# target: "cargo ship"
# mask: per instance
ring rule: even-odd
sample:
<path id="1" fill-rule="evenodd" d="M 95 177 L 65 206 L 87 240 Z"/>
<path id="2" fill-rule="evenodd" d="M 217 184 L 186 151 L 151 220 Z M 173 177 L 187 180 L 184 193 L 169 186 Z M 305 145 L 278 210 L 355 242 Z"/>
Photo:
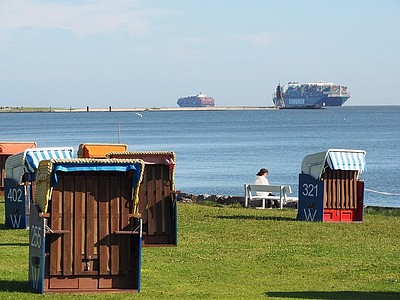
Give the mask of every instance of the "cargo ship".
<path id="1" fill-rule="evenodd" d="M 288 82 L 286 87 L 279 84 L 273 96 L 273 102 L 276 107 L 283 108 L 316 108 L 330 106 L 341 106 L 350 98 L 350 94 L 346 86 L 332 83 L 319 82 L 315 83 L 306 83 L 300 84 L 297 82 Z"/>
<path id="2" fill-rule="evenodd" d="M 177 102 L 177 104 L 181 107 L 213 107 L 215 106 L 215 102 L 213 98 L 203 94 L 200 92 L 199 94 L 191 96 L 183 97 L 179 98 Z"/>

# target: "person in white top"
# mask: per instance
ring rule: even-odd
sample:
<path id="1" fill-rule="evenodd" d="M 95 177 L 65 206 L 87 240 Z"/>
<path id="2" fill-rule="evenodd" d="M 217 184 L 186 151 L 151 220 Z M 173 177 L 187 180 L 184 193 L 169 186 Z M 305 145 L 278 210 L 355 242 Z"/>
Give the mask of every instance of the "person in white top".
<path id="1" fill-rule="evenodd" d="M 255 185 L 269 185 L 269 182 L 267 178 L 268 174 L 268 170 L 262 167 L 255 177 L 254 182 Z M 269 199 L 271 200 L 268 200 L 268 208 L 270 208 L 274 207 L 275 204 L 273 200 Z M 262 196 L 267 196 L 271 193 L 263 192 L 256 192 L 257 195 Z"/>
<path id="2" fill-rule="evenodd" d="M 268 170 L 262 167 L 255 177 L 254 184 L 257 185 L 269 185 L 269 182 L 267 178 L 268 174 Z"/>

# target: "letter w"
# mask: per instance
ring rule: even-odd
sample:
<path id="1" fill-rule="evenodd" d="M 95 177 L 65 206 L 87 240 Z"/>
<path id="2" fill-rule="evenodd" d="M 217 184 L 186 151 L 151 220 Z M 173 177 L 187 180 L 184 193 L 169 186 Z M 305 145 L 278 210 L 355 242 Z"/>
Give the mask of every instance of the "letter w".
<path id="1" fill-rule="evenodd" d="M 39 286 L 40 274 L 40 270 L 39 268 L 35 266 L 31 266 L 31 273 L 32 283 L 32 287 L 37 290 Z"/>
<path id="2" fill-rule="evenodd" d="M 14 228 L 19 228 L 21 219 L 21 215 L 10 215 L 10 217 L 13 229 Z"/>
<path id="3" fill-rule="evenodd" d="M 310 209 L 303 209 L 304 213 L 304 214 L 306 221 L 314 221 L 317 211 L 318 210 L 314 210 L 313 214 Z"/>

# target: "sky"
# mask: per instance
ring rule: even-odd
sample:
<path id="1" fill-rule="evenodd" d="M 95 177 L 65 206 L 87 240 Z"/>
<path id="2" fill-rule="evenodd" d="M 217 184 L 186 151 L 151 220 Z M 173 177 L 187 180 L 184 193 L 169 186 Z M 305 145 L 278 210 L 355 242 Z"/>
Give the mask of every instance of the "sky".
<path id="1" fill-rule="evenodd" d="M 297 1 L 293 0 L 101 0 L 94 1 L 64 0 L 0 0 L 0 106 L 49 107 L 113 107 L 126 108 L 149 107 L 177 107 L 176 101 L 179 97 L 203 93 L 214 98 L 217 106 L 272 106 L 272 96 L 278 83 L 323 81 L 347 85 L 352 97 L 345 105 L 400 105 L 400 1 L 394 0 Z"/>

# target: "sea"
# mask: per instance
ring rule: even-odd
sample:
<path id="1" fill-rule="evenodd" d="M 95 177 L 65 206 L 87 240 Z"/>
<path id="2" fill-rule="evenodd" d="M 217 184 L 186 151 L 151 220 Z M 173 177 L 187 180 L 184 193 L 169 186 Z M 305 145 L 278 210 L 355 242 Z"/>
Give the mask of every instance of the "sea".
<path id="1" fill-rule="evenodd" d="M 244 196 L 244 183 L 252 183 L 256 174 L 260 168 L 268 168 L 270 184 L 288 184 L 292 186 L 294 197 L 298 192 L 298 180 L 302 162 L 305 156 L 330 149 L 353 149 L 366 151 L 366 169 L 360 176 L 365 182 L 364 204 L 371 206 L 400 207 L 400 165 L 399 160 L 400 138 L 400 106 L 342 106 L 323 109 L 285 110 L 262 110 L 238 109 L 194 111 L 180 110 L 174 111 L 160 110 L 112 112 L 114 111 L 90 112 L 0 113 L 1 141 L 35 141 L 39 147 L 56 147 L 65 146 L 74 147 L 75 153 L 81 143 L 120 143 L 128 145 L 128 151 L 174 151 L 177 157 L 175 177 L 176 189 L 186 193 L 216 195 Z"/>

